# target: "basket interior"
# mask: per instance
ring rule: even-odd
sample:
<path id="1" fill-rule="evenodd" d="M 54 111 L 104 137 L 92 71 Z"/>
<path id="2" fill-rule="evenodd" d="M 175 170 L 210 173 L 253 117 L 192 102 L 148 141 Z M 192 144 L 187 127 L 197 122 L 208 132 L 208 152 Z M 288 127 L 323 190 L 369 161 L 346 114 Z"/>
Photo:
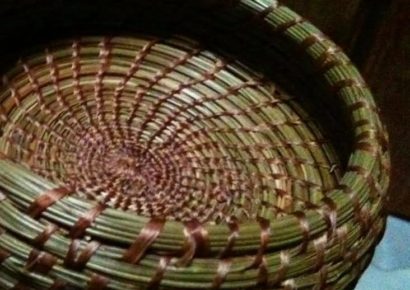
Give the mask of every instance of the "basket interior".
<path id="1" fill-rule="evenodd" d="M 219 1 L 204 0 L 191 2 L 182 0 L 163 1 L 159 4 L 155 1 L 139 0 L 136 4 L 134 0 L 104 0 L 97 3 L 77 0 L 59 2 L 47 0 L 40 4 L 29 0 L 24 0 L 8 9 L 3 9 L 2 19 L 9 24 L 1 29 L 0 40 L 8 45 L 0 46 L 0 67 L 4 73 L 10 70 L 21 56 L 28 56 L 61 39 L 78 39 L 85 35 L 112 36 L 124 36 L 147 35 L 166 39 L 176 35 L 186 37 L 200 43 L 201 48 L 231 59 L 237 60 L 259 74 L 281 86 L 289 94 L 297 97 L 303 108 L 321 124 L 321 130 L 332 143 L 343 166 L 346 165 L 353 148 L 353 139 L 351 117 L 346 113 L 343 103 L 329 87 L 325 86 L 322 71 L 317 69 L 318 64 L 311 61 L 302 47 L 309 47 L 312 42 L 308 41 L 300 47 L 287 39 L 282 33 L 288 29 L 284 26 L 273 32 L 266 18 L 273 8 L 264 9 L 262 13 L 258 12 L 263 7 L 274 7 L 270 1 L 258 3 L 251 1 L 240 2 L 231 0 Z M 323 63 L 323 69 L 330 67 L 333 63 Z M 325 42 L 326 36 L 316 35 Z M 316 49 L 314 45 L 310 49 L 314 55 Z M 311 31 L 318 31 L 312 26 Z"/>
<path id="2" fill-rule="evenodd" d="M 21 59 L 17 64 L 3 65 L 9 70 L 1 98 L 13 116 L 4 120 L 2 151 L 17 162 L 25 163 L 41 175 L 57 183 L 68 185 L 76 189 L 80 196 L 98 200 L 116 207 L 137 212 L 145 216 L 163 216 L 182 221 L 195 217 L 202 221 L 220 222 L 226 216 L 232 215 L 242 220 L 262 215 L 268 218 L 304 209 L 307 203 L 315 203 L 336 185 L 351 149 L 351 130 L 338 102 L 329 90 L 323 87 L 317 73 L 299 50 L 288 43 L 277 33 L 269 33 L 247 7 L 201 3 L 170 9 L 178 2 L 156 6 L 150 2 L 140 1 L 137 10 L 126 0 L 120 10 L 129 12 L 119 15 L 113 3 L 106 3 L 111 9 L 86 4 L 67 4 L 56 20 L 53 5 L 32 8 L 36 14 L 44 16 L 43 22 L 33 26 L 31 36 L 13 42 L 4 59 Z M 78 7 L 94 11 L 95 19 L 85 18 L 75 12 Z M 99 35 L 103 32 L 103 37 L 84 37 L 84 34 Z M 39 31 L 52 21 L 45 34 Z"/>
<path id="3" fill-rule="evenodd" d="M 340 177 L 340 164 L 332 144 L 323 135 L 316 120 L 304 110 L 297 98 L 285 92 L 276 84 L 251 70 L 238 61 L 224 57 L 201 48 L 200 43 L 179 37 L 164 39 L 153 37 L 83 37 L 79 39 L 55 42 L 38 53 L 22 58 L 19 63 L 5 78 L 5 85 L 0 93 L 3 106 L 3 135 L 0 141 L 0 151 L 18 164 L 23 164 L 48 180 L 72 190 L 80 197 L 95 200 L 102 204 L 135 212 L 141 216 L 161 218 L 185 222 L 192 221 L 219 223 L 229 217 L 241 222 L 262 217 L 271 220 L 279 216 L 304 210 L 321 201 L 329 190 L 335 188 Z"/>

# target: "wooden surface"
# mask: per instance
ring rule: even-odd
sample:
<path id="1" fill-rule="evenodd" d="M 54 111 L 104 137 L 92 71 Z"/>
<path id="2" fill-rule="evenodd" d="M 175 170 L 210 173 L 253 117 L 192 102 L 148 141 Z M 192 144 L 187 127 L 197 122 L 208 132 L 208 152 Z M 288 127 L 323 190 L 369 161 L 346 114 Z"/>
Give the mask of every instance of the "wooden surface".
<path id="1" fill-rule="evenodd" d="M 392 163 L 392 175 L 387 208 L 389 212 L 403 217 L 410 218 L 410 95 L 410 35 L 410 0 L 404 0 L 311 0 L 307 1 L 293 0 L 283 0 L 283 2 L 310 20 L 327 34 L 347 52 L 359 67 L 369 84 L 382 111 L 382 117 L 389 131 Z"/>
<path id="2" fill-rule="evenodd" d="M 373 89 L 376 99 L 382 109 L 383 117 L 388 129 L 390 138 L 392 165 L 392 177 L 390 189 L 390 198 L 388 206 L 390 211 L 401 216 L 410 218 L 410 95 L 410 33 L 409 29 L 410 17 L 410 1 L 406 0 L 394 1 L 387 12 L 375 37 L 367 59 L 363 64 L 362 69 L 364 75 Z"/>
<path id="3" fill-rule="evenodd" d="M 308 19 L 317 26 L 325 33 L 330 36 L 337 44 L 343 47 L 346 51 L 350 50 L 354 44 L 355 36 L 357 32 L 356 26 L 359 25 L 362 20 L 363 11 L 360 10 L 363 0 L 310 0 L 306 1 L 296 0 L 282 0 L 280 1 Z"/>

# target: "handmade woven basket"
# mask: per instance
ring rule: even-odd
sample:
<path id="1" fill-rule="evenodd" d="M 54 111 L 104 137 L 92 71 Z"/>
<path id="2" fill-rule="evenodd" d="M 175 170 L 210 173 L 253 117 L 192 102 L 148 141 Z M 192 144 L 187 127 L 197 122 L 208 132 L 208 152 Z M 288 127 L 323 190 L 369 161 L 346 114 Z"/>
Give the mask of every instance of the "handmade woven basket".
<path id="1" fill-rule="evenodd" d="M 271 1 L 255 0 L 227 1 L 134 1 L 116 14 L 108 8 L 93 20 L 78 20 L 56 27 L 62 31 L 57 37 L 43 38 L 35 45 L 17 51 L 21 59 L 5 72 L 0 92 L 1 152 L 0 171 L 0 289 L 345 289 L 355 281 L 367 264 L 384 226 L 382 207 L 388 181 L 389 164 L 386 135 L 371 93 L 355 68 L 339 48 L 307 21 L 285 7 Z M 90 27 L 79 35 L 72 32 L 75 25 Z M 124 19 L 135 12 L 139 18 L 129 22 Z"/>

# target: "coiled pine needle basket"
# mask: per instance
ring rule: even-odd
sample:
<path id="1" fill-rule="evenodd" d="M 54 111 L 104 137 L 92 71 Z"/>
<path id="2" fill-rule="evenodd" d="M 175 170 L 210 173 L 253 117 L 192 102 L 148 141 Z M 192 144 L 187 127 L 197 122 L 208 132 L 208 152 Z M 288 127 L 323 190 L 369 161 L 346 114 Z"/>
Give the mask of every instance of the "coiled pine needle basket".
<path id="1" fill-rule="evenodd" d="M 388 181 L 389 164 L 386 135 L 371 94 L 357 71 L 340 49 L 308 22 L 287 8 L 267 0 L 237 1 L 175 1 L 175 5 L 185 3 L 185 13 L 198 16 L 176 34 L 135 33 L 86 36 L 51 41 L 27 51 L 16 65 L 5 73 L 0 92 L 1 137 L 0 142 L 0 289 L 346 289 L 365 268 L 384 226 L 383 201 Z M 224 35 L 236 35 L 239 43 L 265 49 L 266 55 L 255 55 L 251 50 L 236 54 L 228 45 L 213 49 L 212 43 L 224 44 Z M 298 93 L 310 90 L 306 80 L 313 77 L 326 94 L 310 99 Z M 248 60 L 250 54 L 266 63 L 267 68 L 276 59 L 277 78 Z M 232 19 L 243 21 L 230 34 L 210 35 L 213 29 L 232 24 Z M 339 140 L 329 120 L 333 120 L 345 137 Z M 172 1 L 153 1 L 166 10 Z M 258 23 L 259 30 L 247 31 L 248 23 Z M 283 80 L 292 75 L 301 82 Z M 220 11 L 211 18 L 205 11 Z M 150 5 L 143 1 L 134 0 L 135 5 Z M 204 8 L 203 16 L 194 12 Z M 295 73 L 286 74 L 286 67 Z"/>

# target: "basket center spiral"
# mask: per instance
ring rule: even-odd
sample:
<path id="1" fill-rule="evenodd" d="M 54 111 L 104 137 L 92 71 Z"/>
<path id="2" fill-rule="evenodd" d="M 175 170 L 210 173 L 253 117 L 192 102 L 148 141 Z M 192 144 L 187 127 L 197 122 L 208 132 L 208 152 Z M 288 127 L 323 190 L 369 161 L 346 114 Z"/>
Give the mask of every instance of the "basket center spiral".
<path id="1" fill-rule="evenodd" d="M 181 221 L 193 220 L 219 222 L 233 216 L 241 220 L 263 216 L 269 218 L 303 209 L 323 198 L 325 192 L 335 187 L 338 179 L 338 163 L 331 145 L 324 137 L 314 121 L 298 104 L 297 100 L 270 82 L 262 81 L 260 77 L 238 62 L 229 62 L 222 57 L 200 48 L 198 44 L 186 39 L 118 38 L 89 37 L 78 40 L 60 42 L 48 47 L 44 53 L 35 53 L 25 58 L 8 74 L 1 91 L 3 135 L 0 141 L 0 151 L 16 162 L 24 164 L 51 181 L 73 188 L 77 195 L 114 207 L 135 212 L 143 216 L 160 217 Z"/>

